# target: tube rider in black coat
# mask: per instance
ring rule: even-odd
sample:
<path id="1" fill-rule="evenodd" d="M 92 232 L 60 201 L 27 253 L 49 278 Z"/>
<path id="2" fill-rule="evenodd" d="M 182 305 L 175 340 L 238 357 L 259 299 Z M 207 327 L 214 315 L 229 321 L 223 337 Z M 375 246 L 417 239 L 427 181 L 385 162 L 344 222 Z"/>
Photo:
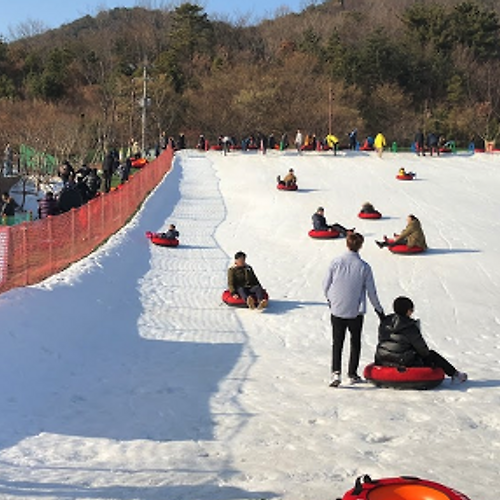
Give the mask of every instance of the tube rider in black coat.
<path id="1" fill-rule="evenodd" d="M 413 302 L 408 297 L 399 297 L 394 300 L 393 307 L 395 313 L 387 316 L 383 319 L 379 327 L 379 338 L 375 356 L 375 364 L 384 366 L 409 367 L 439 367 L 456 382 L 466 382 L 467 374 L 459 371 L 442 356 L 435 351 L 429 349 L 421 333 L 419 321 L 411 318 L 414 308 Z"/>

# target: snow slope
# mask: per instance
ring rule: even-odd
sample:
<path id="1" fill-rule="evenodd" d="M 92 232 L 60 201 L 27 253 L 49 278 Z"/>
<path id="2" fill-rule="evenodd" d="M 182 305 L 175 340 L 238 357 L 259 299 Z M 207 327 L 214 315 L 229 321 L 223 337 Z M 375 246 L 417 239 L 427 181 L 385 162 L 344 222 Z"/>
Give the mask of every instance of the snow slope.
<path id="1" fill-rule="evenodd" d="M 173 170 L 157 188 L 131 223 L 91 256 L 39 285 L 0 295 L 0 499 L 96 499 L 335 499 L 352 486 L 356 476 L 367 473 L 373 476 L 416 475 L 447 484 L 478 500 L 494 500 L 498 469 L 500 439 L 500 330 L 499 212 L 500 158 L 490 155 L 431 158 L 387 154 L 381 160 L 372 154 L 352 153 L 335 157 L 325 153 L 233 153 L 227 156 L 186 151 L 178 156 Z M 366 385 L 328 389 L 330 354 L 329 317 L 320 286 L 330 259 L 344 251 L 345 240 L 319 241 L 307 237 L 311 216 L 319 204 L 325 207 L 328 220 L 356 227 L 367 239 L 361 255 L 372 264 L 381 300 L 388 311 L 395 296 L 405 293 L 414 299 L 428 343 L 469 374 L 471 380 L 461 387 L 445 382 L 438 390 L 423 392 L 382 390 Z M 242 249 L 272 298 L 265 313 L 228 308 L 219 301 L 231 255 Z M 431 249 L 426 255 L 396 256 L 375 247 L 374 239 L 403 229 L 408 212 L 420 217 Z M 153 248 L 143 235 L 146 230 L 163 230 L 173 221 L 181 232 L 180 248 Z M 365 320 L 362 365 L 371 361 L 376 340 L 377 318 L 370 309 Z M 293 167 L 299 179 L 299 192 L 276 191 L 275 177 Z M 364 221 L 355 217 L 363 201 L 370 201 L 385 214 L 381 221 Z M 394 177 L 400 165 L 417 172 L 417 181 L 399 183 Z"/>

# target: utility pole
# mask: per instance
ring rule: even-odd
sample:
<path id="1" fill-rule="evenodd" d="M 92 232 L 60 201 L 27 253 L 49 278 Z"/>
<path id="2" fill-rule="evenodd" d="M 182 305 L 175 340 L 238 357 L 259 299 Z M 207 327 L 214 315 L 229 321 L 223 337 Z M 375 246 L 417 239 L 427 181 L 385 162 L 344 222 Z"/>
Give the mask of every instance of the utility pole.
<path id="1" fill-rule="evenodd" d="M 145 154 L 146 129 L 147 107 L 147 65 L 145 60 L 143 70 L 143 87 L 142 110 L 142 135 L 141 148 L 142 154 L 146 155 Z"/>
<path id="2" fill-rule="evenodd" d="M 332 86 L 330 82 L 329 89 L 329 126 L 328 131 L 329 129 L 329 135 L 333 134 L 332 133 L 332 111 L 333 97 Z"/>

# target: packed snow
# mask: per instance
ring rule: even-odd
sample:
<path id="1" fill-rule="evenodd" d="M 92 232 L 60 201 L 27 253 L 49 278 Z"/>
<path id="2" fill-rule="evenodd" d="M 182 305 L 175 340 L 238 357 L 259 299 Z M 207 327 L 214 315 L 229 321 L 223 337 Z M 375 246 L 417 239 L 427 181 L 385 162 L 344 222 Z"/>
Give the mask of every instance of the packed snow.
<path id="1" fill-rule="evenodd" d="M 497 155 L 453 155 L 423 158 L 408 154 L 342 153 L 335 157 L 331 153 L 259 152 L 203 153 L 189 150 L 177 154 L 172 171 L 153 192 L 133 220 L 92 255 L 40 284 L 0 295 L 0 499 L 244 500 L 249 499 L 323 500 L 341 498 L 360 474 L 378 478 L 412 474 L 459 489 L 473 500 L 497 500 L 500 452 L 500 265 L 499 213 L 500 159 Z M 470 381 L 458 386 L 448 380 L 432 391 L 401 391 L 375 388 L 367 383 L 328 388 L 331 344 L 330 316 L 320 286 L 331 259 L 345 251 L 345 239 L 316 241 L 308 238 L 311 214 L 321 205 L 329 222 L 357 228 L 367 239 L 360 255 L 371 264 L 382 303 L 387 313 L 396 295 L 412 297 L 428 343 L 469 375 Z M 243 250 L 271 298 L 265 312 L 231 308 L 220 302 L 228 268 L 237 250 Z M 404 229 L 407 214 L 414 213 L 421 220 L 430 249 L 426 254 L 402 257 L 376 247 L 374 240 Z M 361 366 L 371 363 L 376 343 L 378 318 L 370 308 L 365 321 Z M 171 222 L 181 231 L 179 248 L 152 247 L 144 232 L 165 230 Z M 293 167 L 300 183 L 297 193 L 276 190 L 276 175 L 283 175 Z M 356 213 L 367 200 L 383 213 L 381 221 L 359 220 Z M 399 182 L 394 177 L 401 166 L 418 174 L 413 182 Z"/>

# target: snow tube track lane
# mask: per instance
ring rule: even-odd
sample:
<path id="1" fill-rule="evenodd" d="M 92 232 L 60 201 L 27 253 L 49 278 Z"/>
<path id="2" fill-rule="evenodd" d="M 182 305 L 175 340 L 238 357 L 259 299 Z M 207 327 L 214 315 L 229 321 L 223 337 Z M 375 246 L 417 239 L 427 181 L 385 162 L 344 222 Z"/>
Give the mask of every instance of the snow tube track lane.
<path id="1" fill-rule="evenodd" d="M 204 387 L 203 392 L 212 398 L 211 417 L 218 426 L 218 432 L 223 439 L 229 438 L 244 425 L 225 425 L 217 415 L 231 416 L 232 424 L 240 420 L 243 413 L 236 396 L 254 361 L 255 356 L 235 310 L 220 305 L 220 291 L 224 286 L 230 259 L 215 240 L 215 233 L 218 227 L 226 218 L 226 209 L 219 187 L 219 182 L 211 161 L 206 155 L 192 151 L 184 151 L 176 154 L 175 167 L 181 170 L 179 185 L 180 198 L 171 213 L 165 214 L 164 229 L 171 223 L 176 224 L 183 242 L 179 248 L 165 257 L 165 249 L 151 245 L 150 269 L 141 282 L 139 291 L 144 311 L 138 322 L 140 336 L 157 340 L 173 342 L 174 346 L 185 344 L 192 355 L 193 366 L 187 370 L 199 378 L 199 385 Z M 220 377 L 215 386 L 212 381 L 214 372 Z M 200 432 L 204 433 L 206 423 L 202 423 Z M 192 418 L 181 413 L 181 419 Z M 167 367 L 170 371 L 176 367 Z"/>
<path id="2" fill-rule="evenodd" d="M 204 312 L 220 306 L 220 290 L 224 287 L 229 258 L 220 248 L 214 237 L 217 228 L 225 219 L 225 207 L 211 160 L 204 155 L 191 151 L 176 154 L 175 167 L 181 170 L 179 185 L 180 198 L 170 214 L 166 214 L 164 226 L 175 223 L 184 243 L 165 259 L 165 249 L 151 245 L 150 250 L 152 255 L 150 272 L 144 278 L 141 288 L 145 312 L 144 320 L 147 324 L 147 331 L 143 334 L 148 337 L 189 342 L 210 339 L 210 342 L 244 342 L 244 333 L 234 312 L 222 307 L 216 314 L 209 313 L 203 321 Z M 200 178 L 204 179 L 203 183 L 198 182 Z"/>

